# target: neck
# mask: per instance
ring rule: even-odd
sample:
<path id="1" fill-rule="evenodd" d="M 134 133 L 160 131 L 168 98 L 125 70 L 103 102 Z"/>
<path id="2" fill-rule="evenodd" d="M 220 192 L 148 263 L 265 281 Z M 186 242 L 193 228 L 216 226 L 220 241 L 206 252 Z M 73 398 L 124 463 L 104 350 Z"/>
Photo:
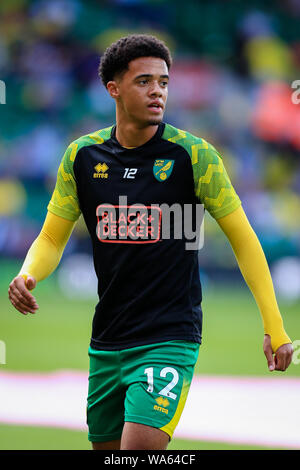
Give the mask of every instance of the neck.
<path id="1" fill-rule="evenodd" d="M 135 123 L 129 122 L 125 122 L 117 118 L 116 131 L 116 137 L 121 146 L 128 147 L 137 147 L 142 145 L 148 141 L 154 136 L 158 129 L 158 125 L 149 125 L 142 127 Z"/>

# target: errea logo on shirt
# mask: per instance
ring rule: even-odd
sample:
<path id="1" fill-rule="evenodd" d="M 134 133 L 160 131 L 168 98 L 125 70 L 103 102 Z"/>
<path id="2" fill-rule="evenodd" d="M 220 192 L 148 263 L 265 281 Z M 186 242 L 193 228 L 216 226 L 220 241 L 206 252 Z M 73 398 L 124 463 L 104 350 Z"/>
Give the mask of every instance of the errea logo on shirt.
<path id="1" fill-rule="evenodd" d="M 94 168 L 96 171 L 97 172 L 93 174 L 93 178 L 108 178 L 108 173 L 106 173 L 109 168 L 106 163 L 98 163 Z"/>

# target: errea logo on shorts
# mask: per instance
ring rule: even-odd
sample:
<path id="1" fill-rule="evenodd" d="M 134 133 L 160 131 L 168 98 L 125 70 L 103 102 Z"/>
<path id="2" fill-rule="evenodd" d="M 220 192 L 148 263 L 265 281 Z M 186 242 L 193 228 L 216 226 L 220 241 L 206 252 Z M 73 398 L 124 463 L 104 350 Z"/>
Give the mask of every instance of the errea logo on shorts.
<path id="1" fill-rule="evenodd" d="M 164 398 L 160 396 L 161 397 L 156 398 L 156 400 L 155 400 L 158 404 L 159 405 L 154 405 L 153 409 L 162 412 L 166 414 L 168 414 L 168 410 L 165 408 L 170 404 L 167 398 Z"/>

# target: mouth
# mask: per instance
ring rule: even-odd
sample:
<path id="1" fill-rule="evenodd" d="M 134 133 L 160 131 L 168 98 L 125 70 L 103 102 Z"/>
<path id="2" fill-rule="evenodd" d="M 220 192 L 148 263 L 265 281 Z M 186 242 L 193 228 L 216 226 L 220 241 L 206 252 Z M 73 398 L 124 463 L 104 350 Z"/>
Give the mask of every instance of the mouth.
<path id="1" fill-rule="evenodd" d="M 163 110 L 163 106 L 159 103 L 157 102 L 153 102 L 148 105 L 148 109 L 155 113 L 159 113 Z"/>

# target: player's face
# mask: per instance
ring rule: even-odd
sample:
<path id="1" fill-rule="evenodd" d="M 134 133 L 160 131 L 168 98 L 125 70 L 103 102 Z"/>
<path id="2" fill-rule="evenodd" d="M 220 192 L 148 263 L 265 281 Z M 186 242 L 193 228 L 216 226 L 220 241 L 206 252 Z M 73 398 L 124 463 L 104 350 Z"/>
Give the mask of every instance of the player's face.
<path id="1" fill-rule="evenodd" d="M 117 99 L 117 104 L 122 114 L 122 117 L 139 125 L 145 126 L 158 124 L 162 121 L 167 99 L 168 91 L 168 68 L 165 61 L 159 58 L 151 57 L 141 57 L 130 62 L 128 70 L 115 82 L 118 94 Z"/>

